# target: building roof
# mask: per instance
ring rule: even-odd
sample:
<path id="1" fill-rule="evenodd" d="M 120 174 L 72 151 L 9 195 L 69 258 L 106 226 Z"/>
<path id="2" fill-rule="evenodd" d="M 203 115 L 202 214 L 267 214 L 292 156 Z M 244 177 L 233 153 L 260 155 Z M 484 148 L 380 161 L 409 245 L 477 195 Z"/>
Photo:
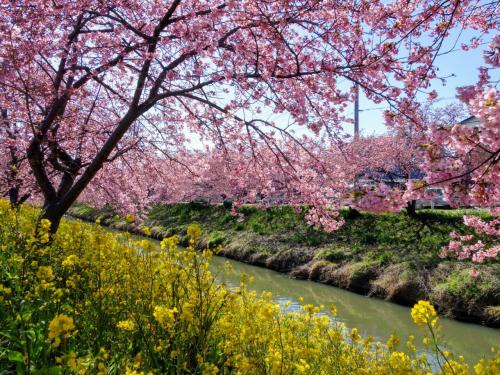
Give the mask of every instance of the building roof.
<path id="1" fill-rule="evenodd" d="M 473 126 L 475 127 L 476 126 L 480 123 L 480 120 L 475 116 L 471 116 L 459 122 L 460 125 Z"/>

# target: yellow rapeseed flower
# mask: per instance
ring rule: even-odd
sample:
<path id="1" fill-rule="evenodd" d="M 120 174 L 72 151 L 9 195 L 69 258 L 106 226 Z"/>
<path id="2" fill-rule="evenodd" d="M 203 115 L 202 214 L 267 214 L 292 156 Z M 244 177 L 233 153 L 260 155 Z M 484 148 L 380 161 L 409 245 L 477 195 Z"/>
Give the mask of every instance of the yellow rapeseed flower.
<path id="1" fill-rule="evenodd" d="M 6 300 L 6 296 L 8 296 L 12 292 L 11 288 L 7 287 L 3 286 L 5 285 L 0 284 L 0 302 L 4 302 L 2 301 Z"/>
<path id="2" fill-rule="evenodd" d="M 79 259 L 77 255 L 71 254 L 73 255 L 70 255 L 63 260 L 62 265 L 64 267 L 70 267 L 75 265 L 78 263 Z"/>
<path id="3" fill-rule="evenodd" d="M 387 345 L 388 349 L 392 351 L 393 350 L 398 346 L 399 346 L 401 341 L 400 338 L 395 335 L 391 335 L 387 342 Z"/>
<path id="4" fill-rule="evenodd" d="M 54 341 L 52 345 L 55 349 L 59 346 L 62 338 L 66 339 L 76 334 L 73 318 L 68 316 L 64 314 L 60 314 L 53 318 L 49 325 L 48 334 L 48 338 Z"/>
<path id="5" fill-rule="evenodd" d="M 37 271 L 37 277 L 41 280 L 49 282 L 53 280 L 54 278 L 54 274 L 53 270 L 51 266 L 40 266 Z"/>
<path id="6" fill-rule="evenodd" d="M 416 352 L 416 348 L 413 342 L 413 341 L 415 338 L 415 336 L 411 335 L 410 335 L 407 340 L 406 345 L 409 350 L 413 352 Z"/>
<path id="7" fill-rule="evenodd" d="M 188 236 L 190 240 L 196 241 L 197 240 L 201 237 L 202 232 L 201 227 L 197 224 L 190 224 L 187 228 L 187 236 Z"/>
<path id="8" fill-rule="evenodd" d="M 488 359 L 482 359 L 474 366 L 474 370 L 476 375 L 484 375 L 499 374 L 500 372 L 500 356 L 496 356 L 498 357 L 492 359 L 486 360 Z"/>
<path id="9" fill-rule="evenodd" d="M 410 359 L 408 355 L 402 352 L 392 352 L 389 358 L 389 362 L 391 366 L 391 371 L 387 373 L 405 374 L 409 374 L 410 373 L 411 365 Z"/>
<path id="10" fill-rule="evenodd" d="M 75 352 L 70 352 L 70 353 L 64 356 L 60 357 L 56 357 L 56 363 L 65 365 L 72 371 L 76 370 L 77 366 L 77 357 Z"/>
<path id="11" fill-rule="evenodd" d="M 11 292 L 11 288 L 7 287 L 3 286 L 5 285 L 0 284 L 0 294 L 10 294 Z"/>
<path id="12" fill-rule="evenodd" d="M 351 331 L 350 337 L 353 342 L 356 342 L 360 340 L 361 338 L 362 337 L 358 334 L 358 330 L 357 328 L 353 328 Z"/>
<path id="13" fill-rule="evenodd" d="M 422 327 L 428 325 L 433 328 L 436 324 L 438 319 L 437 314 L 434 308 L 429 301 L 424 301 L 422 300 L 415 304 L 411 311 L 411 315 L 414 321 L 417 325 Z"/>
<path id="14" fill-rule="evenodd" d="M 132 320 L 128 319 L 128 320 L 119 321 L 116 326 L 120 329 L 126 331 L 133 331 L 135 328 L 135 324 Z"/>
<path id="15" fill-rule="evenodd" d="M 51 224 L 50 220 L 46 219 L 42 219 L 40 222 L 40 227 L 43 231 L 47 231 L 50 230 Z"/>
<path id="16" fill-rule="evenodd" d="M 154 309 L 153 315 L 160 325 L 167 327 L 171 325 L 174 321 L 175 319 L 175 315 L 177 312 L 177 308 L 175 308 L 175 307 L 171 309 L 167 307 L 160 306 L 156 306 Z"/>
<path id="17" fill-rule="evenodd" d="M 328 306 L 328 308 L 332 316 L 335 317 L 337 316 L 337 309 L 335 305 L 332 304 Z"/>
<path id="18" fill-rule="evenodd" d="M 153 373 L 149 372 L 146 374 L 142 371 L 137 371 L 133 369 L 127 368 L 125 372 L 125 375 L 149 375 Z"/>
<path id="19" fill-rule="evenodd" d="M 307 374 L 309 372 L 310 366 L 304 359 L 300 359 L 298 364 L 297 362 L 295 365 L 295 366 L 298 372 L 299 373 L 303 374 Z"/>
<path id="20" fill-rule="evenodd" d="M 173 251 L 174 250 L 177 248 L 178 244 L 180 241 L 178 236 L 171 236 L 173 237 L 168 237 L 163 239 L 160 243 L 160 248 L 163 250 Z"/>
<path id="21" fill-rule="evenodd" d="M 49 233 L 51 225 L 51 222 L 47 219 L 43 219 L 40 221 L 40 225 L 39 236 L 40 242 L 44 244 L 49 242 L 50 236 L 49 238 Z"/>

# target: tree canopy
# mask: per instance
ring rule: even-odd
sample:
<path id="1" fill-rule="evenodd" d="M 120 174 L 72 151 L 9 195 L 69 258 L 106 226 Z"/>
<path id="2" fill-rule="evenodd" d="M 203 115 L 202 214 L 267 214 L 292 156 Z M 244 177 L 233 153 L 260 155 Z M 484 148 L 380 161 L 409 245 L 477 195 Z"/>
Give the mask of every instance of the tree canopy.
<path id="1" fill-rule="evenodd" d="M 435 59 L 445 52 L 443 45 L 453 29 L 470 30 L 480 36 L 498 27 L 498 3 L 485 1 L 426 0 L 410 1 L 283 1 L 107 0 L 50 1 L 16 0 L 0 5 L 0 80 L 2 192 L 16 203 L 31 198 L 43 200 L 44 215 L 56 229 L 62 215 L 82 194 L 89 199 L 114 199 L 125 207 L 158 199 L 173 200 L 194 195 L 197 190 L 251 200 L 258 192 L 262 197 L 279 191 L 293 204 L 309 204 L 309 220 L 332 231 L 343 223 L 336 221 L 339 206 L 347 204 L 373 211 L 401 209 L 407 201 L 426 194 L 425 186 L 441 184 L 453 205 L 469 204 L 493 207 L 498 200 L 499 152 L 498 95 L 488 73 L 499 65 L 499 36 L 495 37 L 486 52 L 484 68 L 480 72 L 477 85 L 461 89 L 459 95 L 479 121 L 478 128 L 433 126 L 424 120 L 426 114 L 417 98 L 423 94 L 436 98 L 430 84 L 439 77 Z M 356 94 L 356 86 L 372 102 L 389 104 L 385 119 L 397 137 L 351 141 L 343 126 L 350 119 L 346 111 Z M 425 173 L 425 180 L 394 187 L 377 179 L 376 184 L 355 186 L 366 170 L 389 170 L 397 165 L 418 165 Z M 197 152 L 189 148 L 189 139 L 197 138 L 207 149 Z M 472 50 L 480 45 L 478 37 L 461 46 Z"/>

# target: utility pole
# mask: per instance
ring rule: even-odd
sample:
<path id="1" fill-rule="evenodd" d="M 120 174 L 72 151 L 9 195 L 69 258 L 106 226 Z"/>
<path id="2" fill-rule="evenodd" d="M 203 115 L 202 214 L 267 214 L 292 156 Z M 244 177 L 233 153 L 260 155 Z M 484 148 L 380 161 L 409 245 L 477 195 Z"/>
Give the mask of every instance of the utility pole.
<path id="1" fill-rule="evenodd" d="M 355 87 L 355 93 L 354 112 L 354 139 L 358 139 L 359 137 L 359 86 L 356 82 Z"/>

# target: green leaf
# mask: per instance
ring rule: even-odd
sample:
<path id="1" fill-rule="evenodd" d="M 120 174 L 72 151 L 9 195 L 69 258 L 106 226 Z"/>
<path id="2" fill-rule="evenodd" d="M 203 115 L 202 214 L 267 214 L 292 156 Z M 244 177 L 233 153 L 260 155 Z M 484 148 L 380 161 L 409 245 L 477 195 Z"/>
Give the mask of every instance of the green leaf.
<path id="1" fill-rule="evenodd" d="M 36 370 L 35 370 L 31 373 L 34 375 L 56 375 L 61 373 L 61 369 L 60 366 L 53 366 L 53 367 Z"/>
<path id="2" fill-rule="evenodd" d="M 22 353 L 15 351 L 10 350 L 9 352 L 8 350 L 8 359 L 13 362 L 18 362 L 23 363 L 24 361 L 24 359 Z"/>
<path id="3" fill-rule="evenodd" d="M 36 336 L 36 333 L 34 329 L 29 329 L 25 331 L 26 334 L 30 340 L 34 340 Z"/>

